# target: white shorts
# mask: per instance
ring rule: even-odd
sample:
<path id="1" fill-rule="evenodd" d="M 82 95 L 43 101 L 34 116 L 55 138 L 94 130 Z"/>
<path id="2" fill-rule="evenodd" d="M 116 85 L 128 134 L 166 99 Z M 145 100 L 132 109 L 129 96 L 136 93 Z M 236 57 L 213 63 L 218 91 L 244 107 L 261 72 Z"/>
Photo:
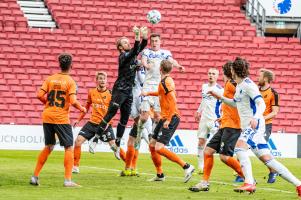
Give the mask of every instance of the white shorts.
<path id="1" fill-rule="evenodd" d="M 198 138 L 202 138 L 207 139 L 210 137 L 211 139 L 213 135 L 217 132 L 219 128 L 218 124 L 215 123 L 215 120 L 203 119 L 201 119 L 199 123 L 199 127 L 197 132 Z"/>
<path id="2" fill-rule="evenodd" d="M 266 155 L 271 154 L 267 143 L 264 137 L 265 131 L 265 124 L 264 120 L 260 120 L 262 121 L 259 121 L 259 125 L 257 129 L 255 130 L 254 130 L 249 127 L 243 130 L 240 135 L 239 140 L 245 141 L 253 152 L 257 157 L 261 157 L 262 155 Z"/>
<path id="3" fill-rule="evenodd" d="M 148 97 L 143 97 L 143 100 L 141 104 L 140 110 L 143 111 L 150 111 L 151 106 L 152 107 L 156 113 L 161 111 L 160 107 L 159 98 L 156 96 L 146 96 Z M 145 85 L 147 86 L 143 86 L 143 92 L 153 92 L 158 91 L 158 85 Z"/>
<path id="4" fill-rule="evenodd" d="M 140 112 L 140 108 L 142 101 L 142 97 L 138 95 L 134 96 L 133 95 L 133 100 L 131 108 L 131 112 L 130 117 L 133 119 L 137 118 L 138 116 L 139 118 Z"/>

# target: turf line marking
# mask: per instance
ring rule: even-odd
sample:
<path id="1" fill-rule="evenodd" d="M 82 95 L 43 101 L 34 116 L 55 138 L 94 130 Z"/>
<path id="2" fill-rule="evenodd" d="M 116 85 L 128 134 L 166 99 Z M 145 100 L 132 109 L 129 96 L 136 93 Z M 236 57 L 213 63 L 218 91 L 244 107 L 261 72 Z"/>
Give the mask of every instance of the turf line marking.
<path id="1" fill-rule="evenodd" d="M 89 166 L 80 166 L 80 167 L 84 168 L 100 170 L 106 171 L 119 172 L 122 170 L 118 169 L 113 169 L 97 167 Z M 294 192 L 283 190 L 276 189 L 272 188 L 260 187 L 260 189 L 268 191 L 282 192 L 283 193 L 294 194 Z M 228 183 L 220 181 L 210 181 L 210 182 L 222 185 L 237 186 L 239 186 L 240 185 Z M 178 179 L 183 180 L 183 177 L 167 176 L 165 177 L 173 179 Z M 154 176 L 154 174 L 148 173 L 138 173 L 140 174 L 150 176 Z"/>

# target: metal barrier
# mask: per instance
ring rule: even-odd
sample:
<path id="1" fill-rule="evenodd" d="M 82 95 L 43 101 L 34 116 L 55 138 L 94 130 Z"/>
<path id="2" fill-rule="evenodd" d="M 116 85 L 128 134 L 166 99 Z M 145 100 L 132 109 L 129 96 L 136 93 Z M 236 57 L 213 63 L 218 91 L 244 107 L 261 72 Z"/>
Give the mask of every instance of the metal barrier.
<path id="1" fill-rule="evenodd" d="M 246 5 L 246 16 L 250 18 L 252 22 L 256 23 L 257 30 L 259 30 L 262 37 L 263 36 L 264 36 L 266 24 L 266 12 L 264 8 L 260 3 L 258 0 L 247 0 Z"/>

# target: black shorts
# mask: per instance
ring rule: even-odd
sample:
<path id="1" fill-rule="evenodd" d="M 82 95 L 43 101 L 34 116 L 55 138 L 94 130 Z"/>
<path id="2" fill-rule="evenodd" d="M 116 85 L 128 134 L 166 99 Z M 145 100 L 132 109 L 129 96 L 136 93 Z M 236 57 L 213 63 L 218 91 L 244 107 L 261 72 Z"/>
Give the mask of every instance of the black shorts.
<path id="1" fill-rule="evenodd" d="M 135 138 L 137 138 L 137 136 L 138 132 L 137 134 L 138 129 L 136 124 L 134 124 L 129 133 L 129 136 L 131 136 Z"/>
<path id="2" fill-rule="evenodd" d="M 89 121 L 82 127 L 78 135 L 80 135 L 84 137 L 85 139 L 89 140 L 95 136 L 98 126 L 98 124 L 93 123 Z M 112 140 L 115 140 L 115 137 L 112 126 L 110 124 L 107 129 L 104 131 L 102 135 L 100 135 L 100 140 L 104 142 L 108 142 Z"/>
<path id="3" fill-rule="evenodd" d="M 268 124 L 266 124 L 265 127 L 265 132 L 264 137 L 267 143 L 269 140 L 270 136 L 272 132 L 272 123 Z"/>
<path id="4" fill-rule="evenodd" d="M 55 135 L 56 133 L 58 137 L 60 142 L 61 147 L 62 146 L 67 147 L 73 146 L 73 135 L 72 128 L 70 124 L 57 124 L 43 123 L 43 127 L 45 140 L 45 145 L 55 145 L 56 143 Z"/>
<path id="5" fill-rule="evenodd" d="M 133 98 L 132 89 L 130 92 L 126 91 L 117 90 L 113 90 L 112 93 L 112 98 L 110 104 L 113 104 L 111 105 L 112 107 L 115 102 L 122 111 L 122 112 L 129 113 L 130 115 L 132 103 L 133 102 Z"/>
<path id="6" fill-rule="evenodd" d="M 180 122 L 180 118 L 178 116 L 174 115 L 171 120 L 167 129 L 162 127 L 164 126 L 163 125 L 166 120 L 164 120 L 160 119 L 159 123 L 157 125 L 154 130 L 154 133 L 152 137 L 153 139 L 158 140 L 156 141 L 165 144 L 163 145 L 168 145 L 170 140 L 177 128 Z"/>
<path id="7" fill-rule="evenodd" d="M 238 139 L 240 137 L 241 131 L 240 129 L 226 128 L 221 128 L 223 129 L 219 129 L 218 131 L 212 138 L 208 143 L 207 146 L 215 150 L 216 150 L 217 153 L 232 157 L 234 153 L 234 149 Z"/>

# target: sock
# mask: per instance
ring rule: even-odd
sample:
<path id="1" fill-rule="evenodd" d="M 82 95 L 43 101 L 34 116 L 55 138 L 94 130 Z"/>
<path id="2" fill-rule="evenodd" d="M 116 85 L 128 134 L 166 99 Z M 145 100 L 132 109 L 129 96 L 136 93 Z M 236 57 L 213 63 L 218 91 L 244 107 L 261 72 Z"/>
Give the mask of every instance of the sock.
<path id="1" fill-rule="evenodd" d="M 128 148 L 126 154 L 125 164 L 125 168 L 128 169 L 131 167 L 131 163 L 135 154 L 135 150 L 133 146 L 128 146 Z"/>
<path id="2" fill-rule="evenodd" d="M 235 148 L 235 152 L 239 161 L 241 165 L 242 171 L 245 178 L 245 183 L 252 184 L 254 183 L 254 180 L 252 172 L 252 167 L 250 159 L 248 155 L 247 150 L 246 150 L 242 148 Z"/>
<path id="3" fill-rule="evenodd" d="M 234 157 L 229 157 L 226 162 L 226 164 L 234 170 L 235 170 L 237 174 L 241 177 L 244 177 L 240 164 L 237 159 L 233 158 Z"/>
<path id="4" fill-rule="evenodd" d="M 163 147 L 164 148 L 162 148 L 156 152 L 163 156 L 170 160 L 170 161 L 174 162 L 178 164 L 182 167 L 184 167 L 186 163 L 181 159 L 174 153 Z"/>
<path id="5" fill-rule="evenodd" d="M 204 164 L 203 179 L 205 181 L 209 181 L 209 180 L 213 166 L 214 162 L 214 158 L 213 155 L 209 155 L 205 154 Z"/>
<path id="6" fill-rule="evenodd" d="M 73 152 L 72 148 L 69 148 L 65 149 L 64 163 L 65 169 L 65 180 L 71 180 L 72 173 L 73 161 Z"/>
<path id="7" fill-rule="evenodd" d="M 275 170 L 282 178 L 291 183 L 295 185 L 295 186 L 299 186 L 301 185 L 301 181 L 296 178 L 286 167 L 275 159 L 268 160 L 265 164 L 269 167 Z"/>
<path id="8" fill-rule="evenodd" d="M 198 160 L 198 168 L 201 170 L 203 170 L 204 166 L 204 147 L 198 146 L 198 156 L 197 154 Z"/>
<path id="9" fill-rule="evenodd" d="M 132 169 L 136 169 L 137 165 L 138 156 L 139 154 L 139 150 L 135 150 L 134 156 L 131 163 L 131 167 Z"/>
<path id="10" fill-rule="evenodd" d="M 162 160 L 160 154 L 159 154 L 155 151 L 155 147 L 149 146 L 149 149 L 151 153 L 151 157 L 154 164 L 156 168 L 157 172 L 157 174 L 161 174 L 163 173 L 162 166 Z"/>
<path id="11" fill-rule="evenodd" d="M 44 147 L 44 148 L 40 153 L 38 157 L 38 158 L 34 172 L 34 176 L 38 177 L 43 166 L 47 160 L 48 157 L 51 152 L 52 151 L 48 148 L 50 147 Z"/>
<path id="12" fill-rule="evenodd" d="M 78 168 L 80 160 L 81 156 L 81 146 L 75 146 L 74 149 L 74 166 L 77 166 Z"/>
<path id="13" fill-rule="evenodd" d="M 120 148 L 120 157 L 125 163 L 126 159 L 126 154 L 124 150 L 122 149 L 124 148 Z"/>

